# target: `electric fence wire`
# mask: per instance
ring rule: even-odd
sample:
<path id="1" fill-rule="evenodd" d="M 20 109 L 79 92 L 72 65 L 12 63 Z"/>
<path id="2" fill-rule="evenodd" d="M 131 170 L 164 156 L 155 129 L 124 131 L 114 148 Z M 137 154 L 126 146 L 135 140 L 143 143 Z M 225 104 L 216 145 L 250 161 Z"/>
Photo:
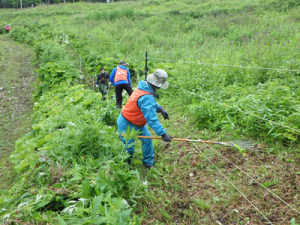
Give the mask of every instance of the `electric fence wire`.
<path id="1" fill-rule="evenodd" d="M 242 113 L 244 113 L 257 118 L 277 125 L 283 127 L 297 132 L 300 133 L 300 130 L 298 130 L 289 126 L 284 125 L 270 120 L 264 118 L 256 115 L 252 113 L 244 111 L 240 109 L 233 107 L 227 105 L 203 96 L 197 94 L 191 91 L 186 90 L 176 85 L 169 83 L 170 85 L 182 90 L 182 91 L 191 93 L 192 94 L 197 96 L 208 100 L 221 105 L 225 107 L 227 107 L 233 109 Z"/>
<path id="2" fill-rule="evenodd" d="M 249 112 L 244 111 L 234 107 L 229 106 L 223 103 L 218 102 L 206 97 L 197 94 L 191 91 L 189 91 L 170 83 L 170 85 L 175 87 L 185 92 L 187 92 L 197 96 L 211 101 L 219 104 L 226 107 L 231 108 L 238 111 L 252 116 L 266 121 L 291 130 L 295 131 L 300 133 L 300 130 L 298 130 L 289 126 L 284 125 L 267 119 L 261 117 Z M 264 186 L 259 182 L 248 174 L 243 170 L 236 165 L 210 146 L 206 144 L 206 145 L 224 159 L 228 162 L 235 166 L 238 169 L 247 176 L 253 180 L 262 187 L 274 196 L 281 201 L 300 215 L 300 212 L 281 198 L 270 190 Z M 218 171 L 222 173 L 208 158 L 204 155 L 206 159 L 208 159 L 218 170 Z M 227 180 L 234 186 L 228 179 L 224 174 L 222 174 L 226 179 Z M 300 72 L 300 71 L 296 70 L 284 70 L 285 71 L 295 71 Z M 269 68 L 258 68 L 261 69 L 271 69 Z M 192 134 L 192 133 L 180 125 L 183 128 Z M 192 144 L 199 150 L 194 143 Z M 245 197 L 236 187 L 235 188 Z M 274 69 L 277 70 L 282 70 L 284 69 Z M 257 209 L 252 203 L 250 204 L 255 207 Z M 247 201 L 249 201 L 248 198 Z"/>
<path id="3" fill-rule="evenodd" d="M 231 182 L 228 177 L 226 177 L 224 173 L 222 173 L 220 169 L 206 156 L 203 152 L 199 150 L 195 144 L 196 143 L 192 143 L 196 149 L 198 149 L 199 152 L 214 166 L 223 176 L 239 193 L 256 209 L 270 224 L 272 224 L 264 214 L 244 195 L 246 194 L 244 194 Z"/>
<path id="4" fill-rule="evenodd" d="M 164 59 L 154 58 L 148 57 L 148 59 L 150 59 L 158 61 L 175 62 L 180 62 L 193 64 L 204 65 L 216 66 L 231 67 L 239 68 L 250 69 L 254 69 L 271 70 L 277 71 L 294 72 L 300 72 L 300 70 L 292 70 L 286 69 L 270 68 L 258 67 L 242 66 L 230 65 L 222 64 L 204 63 L 200 62 L 182 61 L 168 60 Z"/>
<path id="5" fill-rule="evenodd" d="M 226 160 L 226 161 L 234 166 L 243 173 L 247 176 L 253 180 L 259 185 L 270 193 L 278 199 L 282 201 L 285 204 L 296 212 L 300 215 L 300 212 L 296 209 L 281 198 L 273 192 L 264 186 L 258 181 L 254 178 L 252 177 L 243 170 L 240 168 L 235 164 L 228 159 L 216 150 L 212 148 L 212 147 L 205 143 L 206 145 L 207 146 L 221 157 Z M 187 129 L 181 125 L 179 124 L 181 127 L 182 128 L 188 132 L 192 135 L 194 134 Z M 197 146 L 193 143 L 195 146 L 195 147 Z M 200 150 L 199 152 L 201 152 Z"/>
<path id="6" fill-rule="evenodd" d="M 225 179 L 240 193 L 243 197 L 245 199 L 253 206 L 255 210 L 261 214 L 265 220 L 267 220 L 269 224 L 272 224 L 264 214 L 249 200 L 236 186 L 236 185 L 233 184 L 230 180 L 216 165 L 201 151 L 200 150 L 195 144 L 196 143 L 192 143 L 197 150 L 212 164 Z"/>

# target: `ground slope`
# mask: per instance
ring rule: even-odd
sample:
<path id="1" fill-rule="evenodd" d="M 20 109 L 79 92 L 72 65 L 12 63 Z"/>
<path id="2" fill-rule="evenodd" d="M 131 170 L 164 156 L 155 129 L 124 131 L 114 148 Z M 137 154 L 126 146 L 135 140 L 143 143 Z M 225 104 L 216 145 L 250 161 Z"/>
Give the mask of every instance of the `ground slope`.
<path id="1" fill-rule="evenodd" d="M 8 189 L 12 184 L 15 174 L 12 168 L 9 158 L 10 153 L 14 150 L 14 142 L 30 130 L 30 119 L 32 106 L 33 104 L 31 100 L 32 86 L 34 78 L 34 67 L 31 62 L 31 58 L 33 54 L 33 50 L 26 46 L 11 40 L 8 35 L 1 35 L 0 38 L 0 189 Z"/>

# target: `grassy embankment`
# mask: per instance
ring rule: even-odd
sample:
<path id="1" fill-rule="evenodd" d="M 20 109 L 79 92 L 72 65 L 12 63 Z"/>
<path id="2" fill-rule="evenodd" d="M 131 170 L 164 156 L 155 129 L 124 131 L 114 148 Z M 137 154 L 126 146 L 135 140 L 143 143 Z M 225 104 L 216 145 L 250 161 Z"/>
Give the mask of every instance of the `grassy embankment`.
<path id="1" fill-rule="evenodd" d="M 139 80 L 143 73 L 143 53 L 148 50 L 150 72 L 159 67 L 168 71 L 171 83 L 202 96 L 197 97 L 172 87 L 162 93 L 160 102 L 170 113 L 172 121 L 162 123 L 172 136 L 224 140 L 230 140 L 238 138 L 249 138 L 258 145 L 259 153 L 245 153 L 232 149 L 216 146 L 211 147 L 201 145 L 197 148 L 190 145 L 174 142 L 168 147 L 161 147 L 156 142 L 156 152 L 157 170 L 147 174 L 141 169 L 143 179 L 148 179 L 148 193 L 137 206 L 139 214 L 145 223 L 161 222 L 176 223 L 240 223 L 261 224 L 264 219 L 237 191 L 219 172 L 224 173 L 238 189 L 242 191 L 272 223 L 287 223 L 294 218 L 299 222 L 299 215 L 243 174 L 235 165 L 242 169 L 272 191 L 299 210 L 299 193 L 297 189 L 299 174 L 299 132 L 249 115 L 249 113 L 299 130 L 299 72 L 295 71 L 271 70 L 221 66 L 226 65 L 293 70 L 299 70 L 299 7 L 297 1 L 260 1 L 189 1 L 185 2 L 173 1 L 154 1 L 126 2 L 115 4 L 70 4 L 63 6 L 40 7 L 13 13 L 13 21 L 17 27 L 14 39 L 36 46 L 35 38 L 46 43 L 36 48 L 37 54 L 49 55 L 45 60 L 52 61 L 58 57 L 47 49 L 48 39 L 60 44 L 70 53 L 75 67 L 79 68 L 87 80 L 96 73 L 95 69 L 104 65 L 109 72 L 118 60 L 125 59 L 131 63 L 130 67 L 134 78 Z M 138 146 L 133 168 L 141 168 L 141 155 L 140 146 Z M 214 149 L 231 161 L 229 162 L 219 156 Z M 65 182 L 69 179 L 66 175 Z"/>

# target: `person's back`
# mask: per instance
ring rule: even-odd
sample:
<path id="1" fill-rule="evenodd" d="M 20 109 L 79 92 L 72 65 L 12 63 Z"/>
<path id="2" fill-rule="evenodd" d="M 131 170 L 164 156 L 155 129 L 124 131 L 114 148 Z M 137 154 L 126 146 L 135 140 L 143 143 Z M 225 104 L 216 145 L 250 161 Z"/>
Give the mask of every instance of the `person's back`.
<path id="1" fill-rule="evenodd" d="M 135 90 L 130 96 L 127 102 L 123 108 L 118 118 L 117 122 L 118 128 L 120 135 L 125 132 L 128 128 L 133 129 L 139 132 L 143 136 L 152 136 L 145 125 L 147 124 L 152 128 L 157 135 L 162 136 L 162 141 L 171 141 L 170 137 L 160 123 L 156 115 L 159 111 L 163 115 L 164 119 L 169 119 L 169 115 L 161 106 L 157 104 L 155 98 L 158 98 L 158 93 L 157 95 L 156 90 L 160 88 L 165 89 L 168 87 L 167 77 L 167 73 L 161 69 L 157 69 L 154 73 L 149 75 L 146 81 L 140 81 L 137 88 Z M 152 140 L 147 138 L 141 138 L 143 154 L 143 163 L 145 167 L 151 169 L 154 165 L 154 151 L 153 147 Z M 134 139 L 130 139 L 126 144 L 124 137 L 120 137 L 125 146 L 125 150 L 126 149 L 130 156 L 129 160 L 129 164 L 131 163 L 131 159 L 133 155 L 134 151 Z"/>
<path id="2" fill-rule="evenodd" d="M 6 33 L 9 33 L 11 29 L 11 26 L 10 25 L 6 25 L 5 27 Z"/>
<path id="3" fill-rule="evenodd" d="M 109 77 L 111 83 L 115 86 L 116 104 L 118 108 L 121 108 L 122 106 L 122 92 L 124 89 L 128 93 L 129 97 L 133 91 L 131 87 L 130 72 L 128 68 L 127 69 L 128 64 L 123 60 L 121 61 L 120 61 L 118 66 L 114 68 L 112 72 L 111 71 L 110 79 Z"/>

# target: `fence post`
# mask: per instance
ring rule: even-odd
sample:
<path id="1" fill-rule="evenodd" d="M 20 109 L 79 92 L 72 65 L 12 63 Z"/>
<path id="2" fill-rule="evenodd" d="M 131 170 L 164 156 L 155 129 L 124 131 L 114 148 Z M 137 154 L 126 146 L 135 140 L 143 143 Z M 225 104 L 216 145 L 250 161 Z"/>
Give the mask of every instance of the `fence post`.
<path id="1" fill-rule="evenodd" d="M 145 60 L 145 80 L 147 80 L 147 73 L 148 69 L 147 64 L 147 53 L 146 51 Z"/>

